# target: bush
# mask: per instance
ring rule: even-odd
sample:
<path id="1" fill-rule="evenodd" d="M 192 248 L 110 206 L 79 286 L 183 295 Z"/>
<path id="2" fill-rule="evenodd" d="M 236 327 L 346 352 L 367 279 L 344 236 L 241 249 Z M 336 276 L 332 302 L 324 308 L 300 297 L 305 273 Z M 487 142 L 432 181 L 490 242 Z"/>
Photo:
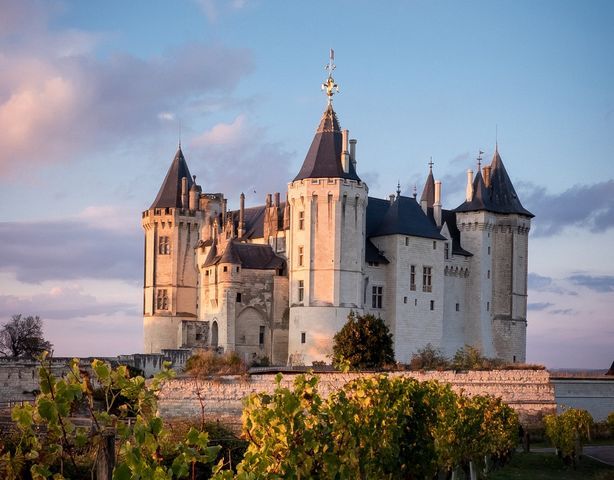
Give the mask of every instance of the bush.
<path id="1" fill-rule="evenodd" d="M 345 325 L 334 337 L 333 350 L 333 364 L 338 367 L 347 361 L 352 369 L 370 369 L 381 368 L 394 362 L 393 342 L 392 335 L 382 319 L 369 314 L 361 316 L 351 312 Z"/>
<path id="2" fill-rule="evenodd" d="M 221 375 L 244 375 L 247 371 L 246 365 L 236 352 L 232 352 L 223 354 L 218 354 L 210 350 L 206 350 L 193 355 L 186 361 L 185 372 L 191 375 L 202 377 Z"/>
<path id="3" fill-rule="evenodd" d="M 482 356 L 480 350 L 470 345 L 466 345 L 458 350 L 457 351 L 452 360 L 452 367 L 456 370 L 481 370 L 502 368 L 506 363 L 504 360 L 496 358 L 490 358 Z"/>
<path id="4" fill-rule="evenodd" d="M 582 452 L 582 448 L 585 441 L 590 438 L 590 429 L 593 423 L 591 415 L 585 410 L 581 409 L 570 408 L 558 415 L 554 414 L 548 415 L 544 418 L 545 428 L 545 432 L 553 445 L 557 450 L 558 455 L 562 458 L 565 463 L 570 463 L 575 466 L 577 458 Z"/>
<path id="5" fill-rule="evenodd" d="M 606 423 L 610 431 L 610 436 L 613 437 L 614 437 L 614 411 L 607 416 Z"/>
<path id="6" fill-rule="evenodd" d="M 426 346 L 418 350 L 417 353 L 412 356 L 410 363 L 410 370 L 423 370 L 444 369 L 449 368 L 449 360 L 445 357 L 441 349 L 434 347 L 430 342 Z"/>

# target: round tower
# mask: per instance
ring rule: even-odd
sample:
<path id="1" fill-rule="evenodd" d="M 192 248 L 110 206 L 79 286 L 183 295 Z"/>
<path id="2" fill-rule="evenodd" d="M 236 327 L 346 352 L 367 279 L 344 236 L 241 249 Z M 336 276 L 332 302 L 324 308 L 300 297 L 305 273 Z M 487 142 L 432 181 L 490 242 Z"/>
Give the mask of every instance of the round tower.
<path id="1" fill-rule="evenodd" d="M 181 347 L 183 342 L 182 322 L 197 320 L 197 283 L 198 273 L 196 268 L 194 250 L 198 242 L 203 216 L 197 200 L 200 190 L 191 176 L 180 147 L 175 156 L 157 196 L 150 208 L 142 213 L 142 224 L 145 234 L 144 296 L 143 300 L 144 322 L 144 353 L 156 353 L 164 349 L 173 349 Z"/>

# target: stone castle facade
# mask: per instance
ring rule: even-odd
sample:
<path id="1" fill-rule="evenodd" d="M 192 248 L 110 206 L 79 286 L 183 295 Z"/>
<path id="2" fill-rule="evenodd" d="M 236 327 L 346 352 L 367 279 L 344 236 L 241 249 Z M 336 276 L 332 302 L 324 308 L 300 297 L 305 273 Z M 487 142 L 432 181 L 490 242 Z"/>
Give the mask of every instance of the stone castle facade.
<path id="1" fill-rule="evenodd" d="M 330 361 L 333 335 L 344 325 L 350 312 L 380 316 L 391 329 L 397 361 L 408 362 L 414 352 L 430 343 L 450 355 L 467 343 L 480 349 L 483 354 L 516 362 L 525 362 L 526 330 L 528 233 L 533 215 L 522 206 L 496 148 L 490 165 L 467 171 L 466 200 L 455 209 L 445 210 L 441 202 L 441 182 L 435 181 L 431 165 L 421 197 L 396 194 L 385 200 L 368 196 L 368 186 L 357 174 L 356 143 L 340 125 L 330 100 L 299 173 L 288 185 L 284 202 L 279 193 L 268 194 L 264 205 L 246 208 L 241 194 L 239 210 L 229 211 L 223 193 L 204 193 L 190 172 L 181 148 L 177 152 L 153 204 L 141 216 L 145 232 L 144 287 L 144 352 L 155 353 L 165 349 L 204 347 L 237 352 L 248 362 L 266 356 L 274 364 L 310 364 L 314 361 Z"/>

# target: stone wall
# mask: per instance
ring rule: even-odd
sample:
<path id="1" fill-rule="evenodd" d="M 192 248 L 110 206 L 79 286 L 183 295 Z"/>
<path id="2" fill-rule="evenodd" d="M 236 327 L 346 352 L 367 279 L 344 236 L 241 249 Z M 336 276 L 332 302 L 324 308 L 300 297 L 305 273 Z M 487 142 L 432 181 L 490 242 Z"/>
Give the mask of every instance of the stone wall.
<path id="1" fill-rule="evenodd" d="M 555 396 L 559 412 L 568 407 L 587 409 L 595 421 L 601 421 L 605 420 L 609 413 L 614 412 L 614 378 L 610 377 L 602 378 L 552 378 L 551 382 L 554 387 Z"/>
<path id="2" fill-rule="evenodd" d="M 553 387 L 549 380 L 548 371 L 514 370 L 512 371 L 475 371 L 458 373 L 450 372 L 394 372 L 390 376 L 409 376 L 421 381 L 432 380 L 450 383 L 455 391 L 464 392 L 469 395 L 486 394 L 500 397 L 518 412 L 524 425 L 532 425 L 539 423 L 544 414 L 555 412 L 556 407 Z M 159 395 L 159 407 L 161 415 L 165 417 L 200 417 L 200 405 L 196 395 L 198 388 L 205 399 L 205 413 L 207 417 L 220 420 L 231 425 L 239 425 L 244 398 L 253 393 L 274 391 L 275 385 L 275 375 L 267 374 L 258 374 L 248 378 L 224 377 L 211 381 L 196 381 L 188 378 L 178 378 L 166 383 Z M 321 373 L 320 378 L 320 392 L 325 396 L 351 380 L 365 374 Z M 285 374 L 282 381 L 283 386 L 291 386 L 297 374 Z"/>

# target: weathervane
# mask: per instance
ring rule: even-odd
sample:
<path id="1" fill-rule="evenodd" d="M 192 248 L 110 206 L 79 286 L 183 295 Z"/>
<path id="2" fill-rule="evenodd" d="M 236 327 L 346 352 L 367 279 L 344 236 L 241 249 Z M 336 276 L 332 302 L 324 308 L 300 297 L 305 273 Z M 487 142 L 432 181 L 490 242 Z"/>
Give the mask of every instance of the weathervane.
<path id="1" fill-rule="evenodd" d="M 428 162 L 429 168 L 431 171 L 434 164 L 434 162 L 432 160 L 432 155 L 430 158 L 429 164 Z"/>
<path id="2" fill-rule="evenodd" d="M 329 63 L 324 67 L 328 72 L 327 80 L 323 83 L 321 87 L 323 91 L 325 91 L 328 98 L 328 106 L 332 105 L 332 98 L 335 93 L 339 92 L 339 89 L 332 76 L 332 72 L 336 67 L 334 63 L 334 50 L 330 48 Z"/>
<path id="3" fill-rule="evenodd" d="M 481 169 L 482 154 L 485 153 L 482 151 L 480 149 L 477 157 L 478 171 L 482 170 Z"/>

